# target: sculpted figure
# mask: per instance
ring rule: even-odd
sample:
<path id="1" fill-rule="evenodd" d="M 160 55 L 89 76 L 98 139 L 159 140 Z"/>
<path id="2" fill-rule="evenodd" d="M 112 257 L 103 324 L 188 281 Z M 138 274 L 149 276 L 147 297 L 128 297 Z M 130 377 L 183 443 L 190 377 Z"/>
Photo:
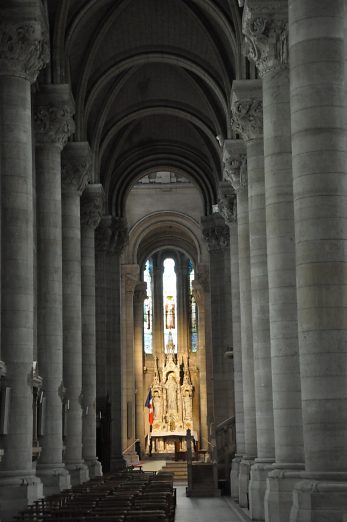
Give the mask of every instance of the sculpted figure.
<path id="1" fill-rule="evenodd" d="M 177 404 L 177 384 L 174 376 L 171 372 L 168 377 L 166 385 L 167 395 L 167 400 L 168 412 L 173 412 L 177 413 L 178 409 Z"/>

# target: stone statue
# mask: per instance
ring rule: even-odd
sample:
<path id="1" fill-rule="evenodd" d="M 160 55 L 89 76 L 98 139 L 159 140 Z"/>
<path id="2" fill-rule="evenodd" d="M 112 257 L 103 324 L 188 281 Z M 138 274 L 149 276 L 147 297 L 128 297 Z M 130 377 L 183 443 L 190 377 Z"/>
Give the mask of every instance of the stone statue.
<path id="1" fill-rule="evenodd" d="M 154 417 L 155 421 L 161 422 L 162 420 L 162 409 L 161 398 L 160 394 L 158 390 L 154 390 L 153 393 L 153 407 Z"/>
<path id="2" fill-rule="evenodd" d="M 169 373 L 166 385 L 167 397 L 167 407 L 168 413 L 177 413 L 178 409 L 177 396 L 177 384 L 174 376 L 173 373 Z"/>
<path id="3" fill-rule="evenodd" d="M 184 390 L 183 397 L 183 417 L 184 421 L 188 420 L 192 420 L 192 395 L 191 391 L 187 388 Z"/>

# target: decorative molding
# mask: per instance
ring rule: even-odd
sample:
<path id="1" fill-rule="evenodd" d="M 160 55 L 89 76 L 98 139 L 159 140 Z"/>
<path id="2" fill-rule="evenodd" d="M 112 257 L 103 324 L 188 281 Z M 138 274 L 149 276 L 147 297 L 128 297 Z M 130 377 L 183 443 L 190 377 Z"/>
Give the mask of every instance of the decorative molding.
<path id="1" fill-rule="evenodd" d="M 228 182 L 233 188 L 236 193 L 237 193 L 247 187 L 248 178 L 247 177 L 247 157 L 245 151 L 245 144 L 240 140 L 227 140 L 224 145 L 223 152 L 223 162 L 224 166 L 223 173 L 224 180 Z"/>
<path id="2" fill-rule="evenodd" d="M 233 82 L 231 109 L 231 124 L 234 131 L 242 136 L 243 139 L 247 142 L 263 137 L 263 112 L 262 89 L 262 80 L 242 80 Z"/>
<path id="3" fill-rule="evenodd" d="M 91 184 L 86 186 L 81 198 L 81 225 L 86 227 L 90 227 L 96 229 L 99 224 L 102 217 L 103 211 L 104 206 L 105 196 L 103 188 L 101 184 Z"/>
<path id="4" fill-rule="evenodd" d="M 0 9 L 0 75 L 19 76 L 24 78 L 34 83 L 41 69 L 45 67 L 48 62 L 50 57 L 49 53 L 48 32 L 41 6 L 41 2 L 39 2 L 37 7 L 30 7 L 30 11 L 24 8 L 8 8 Z"/>
<path id="5" fill-rule="evenodd" d="M 228 181 L 223 181 L 218 183 L 218 210 L 219 214 L 223 217 L 225 222 L 229 225 L 237 222 L 237 199 L 235 191 L 232 186 Z"/>
<path id="6" fill-rule="evenodd" d="M 261 77 L 270 72 L 280 70 L 288 66 L 289 51 L 288 48 L 288 0 L 278 0 L 275 2 L 272 0 L 247 0 L 243 13 L 242 25 L 242 29 L 245 36 L 245 53 L 249 59 L 255 63 Z"/>
<path id="7" fill-rule="evenodd" d="M 88 142 L 73 142 L 67 144 L 62 153 L 62 193 L 77 192 L 80 196 L 85 188 L 90 178 L 91 164 L 91 154 Z"/>
<path id="8" fill-rule="evenodd" d="M 136 284 L 134 292 L 134 302 L 137 304 L 142 304 L 142 306 L 144 301 L 147 297 L 147 283 L 141 281 Z"/>
<path id="9" fill-rule="evenodd" d="M 65 84 L 59 85 L 47 85 L 41 86 L 39 92 L 36 93 L 34 107 L 34 124 L 36 140 L 38 144 L 55 144 L 62 150 L 66 144 L 69 137 L 75 132 L 75 124 L 73 118 L 75 110 L 75 106 L 69 85 Z"/>
<path id="10" fill-rule="evenodd" d="M 208 244 L 208 250 L 211 252 L 221 250 L 227 248 L 229 245 L 229 228 L 226 224 L 222 216 L 218 213 L 210 216 L 203 217 L 201 218 L 202 232 L 203 237 Z"/>
<path id="11" fill-rule="evenodd" d="M 95 243 L 96 251 L 103 252 L 110 254 L 120 254 L 127 243 L 129 238 L 128 226 L 125 218 L 109 216 L 103 216 L 96 230 Z"/>

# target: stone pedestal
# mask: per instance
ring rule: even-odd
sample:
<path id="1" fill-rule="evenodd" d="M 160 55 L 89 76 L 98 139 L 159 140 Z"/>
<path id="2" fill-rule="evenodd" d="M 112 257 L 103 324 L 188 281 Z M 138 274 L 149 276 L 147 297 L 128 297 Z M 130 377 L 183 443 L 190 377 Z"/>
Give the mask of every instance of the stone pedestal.
<path id="1" fill-rule="evenodd" d="M 237 455 L 236 455 L 234 459 L 232 461 L 232 465 L 230 475 L 230 485 L 231 497 L 234 501 L 238 502 L 239 500 L 239 484 L 240 466 L 242 457 Z"/>
<path id="2" fill-rule="evenodd" d="M 300 480 L 300 473 L 303 469 L 303 464 L 298 464 L 289 463 L 285 464 L 275 464 L 272 466 L 273 470 L 268 473 L 267 480 L 267 485 L 265 495 L 265 520 L 268 522 L 289 521 L 290 512 L 293 501 L 293 492 L 295 484 Z"/>
<path id="3" fill-rule="evenodd" d="M 251 519 L 257 521 L 261 521 L 265 520 L 264 503 L 265 494 L 267 482 L 268 473 L 273 470 L 272 464 L 274 459 L 262 459 L 256 458 L 250 472 L 251 476 L 249 486 L 249 506 Z"/>
<path id="4" fill-rule="evenodd" d="M 249 508 L 249 485 L 250 479 L 251 467 L 254 463 L 254 458 L 247 458 L 247 456 L 243 456 L 240 462 L 239 479 L 239 503 L 240 507 Z"/>
<path id="5" fill-rule="evenodd" d="M 323 521 L 336 522 L 344 522 L 346 513 L 347 481 L 347 473 L 325 473 L 318 474 L 302 473 L 303 479 L 295 484 L 293 494 L 293 502 L 290 514 L 290 522 L 319 522 Z"/>

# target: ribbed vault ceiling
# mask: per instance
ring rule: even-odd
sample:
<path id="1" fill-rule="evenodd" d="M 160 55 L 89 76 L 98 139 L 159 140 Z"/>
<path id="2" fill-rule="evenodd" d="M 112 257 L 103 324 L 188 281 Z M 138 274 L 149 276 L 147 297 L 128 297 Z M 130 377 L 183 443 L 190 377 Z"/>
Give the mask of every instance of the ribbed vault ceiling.
<path id="1" fill-rule="evenodd" d="M 230 137 L 229 98 L 233 79 L 245 77 L 245 63 L 240 53 L 241 47 L 240 11 L 236 0 L 47 0 L 51 27 L 52 53 L 50 80 L 55 83 L 70 82 L 76 103 L 76 141 L 88 140 L 93 150 L 94 181 L 103 183 L 107 195 L 108 211 L 121 216 L 124 211 L 124 197 L 134 183 L 146 172 L 163 169 L 185 173 L 202 191 L 207 212 L 216 199 L 218 182 L 221 178 L 220 146 L 215 136 Z"/>

